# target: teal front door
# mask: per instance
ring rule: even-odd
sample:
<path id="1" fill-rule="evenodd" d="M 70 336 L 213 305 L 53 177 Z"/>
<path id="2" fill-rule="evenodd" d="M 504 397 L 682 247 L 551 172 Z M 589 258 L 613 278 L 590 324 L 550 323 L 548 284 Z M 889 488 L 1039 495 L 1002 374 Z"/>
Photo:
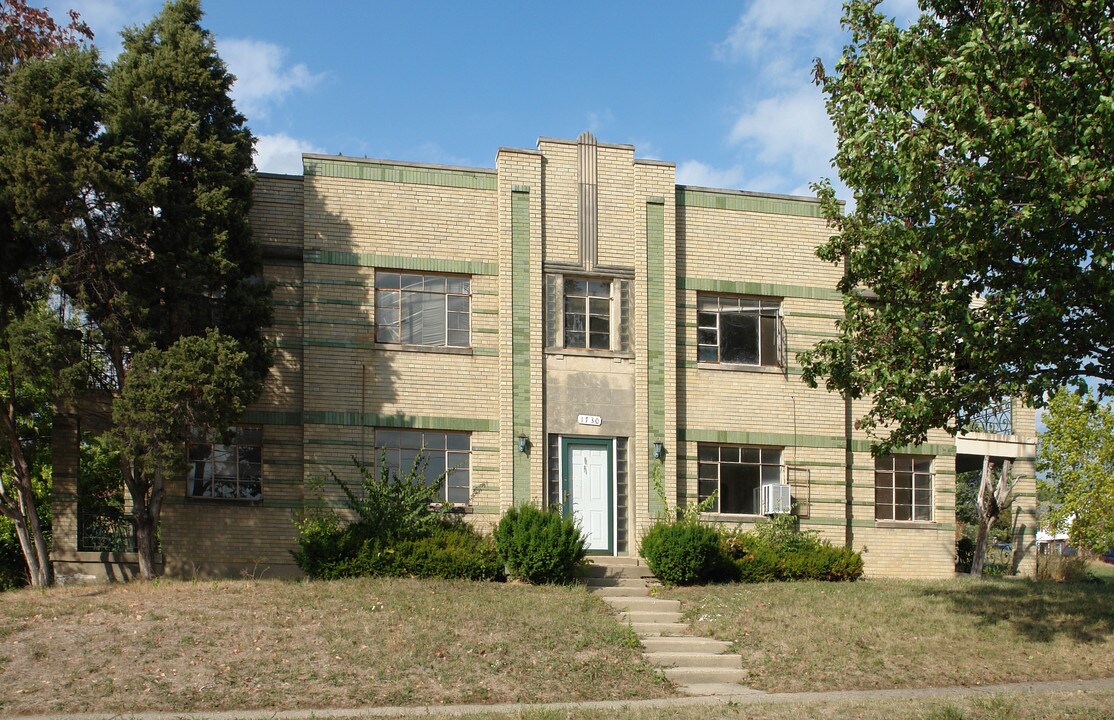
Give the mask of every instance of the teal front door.
<path id="1" fill-rule="evenodd" d="M 613 549 L 613 509 L 612 446 L 610 440 L 592 439 L 565 439 L 564 470 L 567 504 L 566 511 L 570 513 L 586 537 L 586 548 L 591 552 L 610 553 Z"/>

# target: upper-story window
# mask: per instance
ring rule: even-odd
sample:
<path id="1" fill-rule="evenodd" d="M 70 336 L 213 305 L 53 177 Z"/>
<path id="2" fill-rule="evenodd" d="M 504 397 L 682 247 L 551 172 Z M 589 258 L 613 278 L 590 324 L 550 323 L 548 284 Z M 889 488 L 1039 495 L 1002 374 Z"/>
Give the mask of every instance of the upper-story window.
<path id="1" fill-rule="evenodd" d="M 703 362 L 776 367 L 782 365 L 781 352 L 780 301 L 776 299 L 700 294 L 698 298 L 698 361 Z"/>
<path id="2" fill-rule="evenodd" d="M 569 348 L 584 348 L 608 350 L 611 348 L 611 281 L 577 278 L 564 278 L 564 347 Z"/>
<path id="3" fill-rule="evenodd" d="M 470 314 L 471 280 L 469 276 L 427 274 L 378 270 L 375 275 L 376 296 L 375 311 L 376 343 L 456 347 L 470 347 Z"/>
<path id="4" fill-rule="evenodd" d="M 622 353 L 630 353 L 632 344 L 631 327 L 632 288 L 630 280 L 604 277 L 583 277 L 550 274 L 546 275 L 545 301 L 545 347 L 552 349 L 570 349 Z"/>

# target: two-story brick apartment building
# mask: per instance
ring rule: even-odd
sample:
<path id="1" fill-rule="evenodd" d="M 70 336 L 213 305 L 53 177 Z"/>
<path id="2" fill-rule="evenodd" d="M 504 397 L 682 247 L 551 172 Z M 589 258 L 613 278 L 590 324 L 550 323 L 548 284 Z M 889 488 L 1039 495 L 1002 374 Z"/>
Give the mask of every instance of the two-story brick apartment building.
<path id="1" fill-rule="evenodd" d="M 189 444 L 190 474 L 173 487 L 162 515 L 161 544 L 166 572 L 177 575 L 294 574 L 292 514 L 305 499 L 307 479 L 333 472 L 354 480 L 353 458 L 407 467 L 420 452 L 431 475 L 447 473 L 442 497 L 485 526 L 514 504 L 561 505 L 581 522 L 595 553 L 637 555 L 638 538 L 663 506 L 653 482 L 657 476 L 671 505 L 716 495 L 709 521 L 748 522 L 790 497 L 803 527 L 863 551 L 869 575 L 943 576 L 953 573 L 956 458 L 985 453 L 1015 459 L 1020 509 L 1015 526 L 1018 563 L 1029 563 L 1034 537 L 1033 413 L 1013 412 L 999 433 L 952 438 L 941 431 L 903 454 L 873 459 L 867 439 L 852 428 L 860 408 L 801 382 L 795 354 L 834 332 L 842 310 L 838 268 L 817 259 L 813 250 L 830 235 L 815 200 L 676 185 L 674 164 L 636 158 L 630 145 L 604 144 L 585 132 L 578 140 L 540 139 L 536 149 L 499 148 L 493 170 L 306 154 L 303 176 L 259 175 L 252 222 L 265 251 L 267 279 L 275 284 L 275 366 L 263 395 L 246 415 L 235 444 L 224 446 L 199 433 Z M 80 537 L 71 466 L 55 472 L 55 561 L 60 573 L 121 573 L 130 557 L 99 551 Z M 56 454 L 72 457 L 74 423 L 61 422 Z"/>

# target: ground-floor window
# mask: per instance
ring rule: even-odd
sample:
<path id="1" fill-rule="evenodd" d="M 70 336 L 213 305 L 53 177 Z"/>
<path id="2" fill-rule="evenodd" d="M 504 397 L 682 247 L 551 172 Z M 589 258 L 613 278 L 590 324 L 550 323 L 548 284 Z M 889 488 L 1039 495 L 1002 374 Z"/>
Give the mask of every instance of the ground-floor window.
<path id="1" fill-rule="evenodd" d="M 933 517 L 932 458 L 923 456 L 901 455 L 888 455 L 875 459 L 875 517 L 879 520 L 902 520 L 931 521 Z"/>
<path id="2" fill-rule="evenodd" d="M 375 430 L 375 445 L 376 463 L 384 459 L 388 468 L 395 473 L 404 474 L 414 468 L 432 485 L 444 480 L 440 485 L 441 499 L 454 504 L 467 504 L 470 500 L 470 434 L 463 432 L 447 432 L 418 430 L 382 429 Z"/>
<path id="3" fill-rule="evenodd" d="M 703 444 L 698 445 L 698 490 L 700 501 L 715 496 L 715 502 L 710 511 L 727 514 L 760 514 L 758 490 L 762 484 L 778 484 L 781 480 L 781 464 L 782 452 L 780 448 Z"/>
<path id="4" fill-rule="evenodd" d="M 262 500 L 262 476 L 261 469 L 262 429 L 257 427 L 235 427 L 224 433 L 196 428 L 191 430 L 187 444 L 187 453 L 190 469 L 187 484 L 188 497 L 252 501 Z"/>

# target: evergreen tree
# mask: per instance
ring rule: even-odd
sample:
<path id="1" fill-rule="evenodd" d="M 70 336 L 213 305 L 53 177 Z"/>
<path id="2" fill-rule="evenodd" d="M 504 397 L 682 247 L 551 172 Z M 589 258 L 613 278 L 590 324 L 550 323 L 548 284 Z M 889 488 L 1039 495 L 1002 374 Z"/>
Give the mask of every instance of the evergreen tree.
<path id="1" fill-rule="evenodd" d="M 0 206 L 6 211 L 4 261 L 5 324 L 26 292 L 28 278 L 50 277 L 38 286 L 61 289 L 64 304 L 74 303 L 99 346 L 115 401 L 113 439 L 124 452 L 121 471 L 132 501 L 141 576 L 153 578 L 157 527 L 168 478 L 184 468 L 184 437 L 190 425 L 225 427 L 258 395 L 271 358 L 261 330 L 270 320 L 270 292 L 261 277 L 261 253 L 248 224 L 253 182 L 252 137 L 228 95 L 233 79 L 215 51 L 212 36 L 200 26 L 199 0 L 172 0 L 148 25 L 123 32 L 123 51 L 106 74 L 93 52 L 68 51 L 42 61 L 21 61 L 6 88 L 12 96 L 0 114 Z"/>
<path id="2" fill-rule="evenodd" d="M 252 137 L 228 95 L 233 79 L 216 52 L 211 34 L 200 26 L 199 0 L 174 0 L 146 26 L 124 31 L 122 52 L 110 69 L 105 97 L 103 152 L 110 173 L 105 183 L 104 224 L 72 245 L 59 271 L 60 283 L 98 329 L 121 396 L 128 398 L 129 412 L 113 413 L 117 423 L 113 433 L 125 449 L 124 481 L 132 500 L 141 576 L 153 578 L 155 539 L 168 475 L 184 468 L 184 422 L 223 424 L 258 395 L 271 358 L 261 330 L 270 320 L 270 293 L 261 276 L 261 252 L 248 224 L 253 182 Z M 206 352 L 204 344 L 178 342 L 182 337 L 205 336 L 215 329 L 230 355 L 244 354 L 236 368 L 244 382 L 224 385 L 228 393 L 212 402 L 205 411 L 191 405 L 188 391 L 171 409 L 160 396 L 130 387 L 133 358 L 142 357 L 150 367 L 191 368 L 190 383 L 199 384 L 195 366 L 181 360 L 181 353 Z M 139 416 L 148 421 L 154 416 L 137 411 L 146 402 L 157 403 L 167 432 L 140 431 L 131 425 Z M 154 358 L 157 353 L 172 353 L 174 358 Z M 181 462 L 169 462 L 176 452 Z"/>

